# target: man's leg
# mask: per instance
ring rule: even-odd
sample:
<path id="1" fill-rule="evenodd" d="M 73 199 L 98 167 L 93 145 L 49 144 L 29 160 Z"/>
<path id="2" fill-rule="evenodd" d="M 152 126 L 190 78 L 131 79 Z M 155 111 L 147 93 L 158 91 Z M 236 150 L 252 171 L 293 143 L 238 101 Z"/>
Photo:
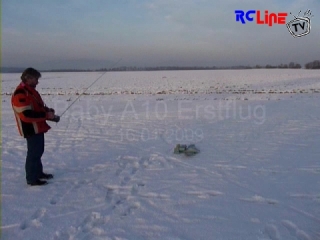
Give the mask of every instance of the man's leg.
<path id="1" fill-rule="evenodd" d="M 39 177 L 42 172 L 42 167 L 41 158 L 44 151 L 44 135 L 42 132 L 41 134 L 37 134 L 27 138 L 27 145 L 28 149 L 27 154 L 25 167 L 26 173 L 26 177 L 27 183 L 31 184 L 36 182 L 39 178 Z"/>
<path id="2" fill-rule="evenodd" d="M 45 146 L 45 144 L 44 133 L 38 134 L 39 136 L 39 149 L 37 161 L 37 165 L 36 169 L 38 178 L 40 178 L 42 176 L 43 172 L 43 167 L 42 163 L 41 158 L 44 152 Z"/>

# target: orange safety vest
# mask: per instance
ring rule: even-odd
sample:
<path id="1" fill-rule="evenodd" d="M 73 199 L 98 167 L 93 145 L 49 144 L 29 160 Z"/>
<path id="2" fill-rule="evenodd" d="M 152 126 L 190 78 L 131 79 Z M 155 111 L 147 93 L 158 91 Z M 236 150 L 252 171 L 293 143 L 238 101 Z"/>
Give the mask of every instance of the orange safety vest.
<path id="1" fill-rule="evenodd" d="M 11 100 L 12 106 L 15 116 L 18 128 L 20 135 L 26 138 L 35 134 L 47 132 L 51 127 L 46 123 L 48 109 L 45 105 L 39 93 L 35 89 L 30 87 L 24 83 L 22 81 L 16 89 L 13 94 Z"/>

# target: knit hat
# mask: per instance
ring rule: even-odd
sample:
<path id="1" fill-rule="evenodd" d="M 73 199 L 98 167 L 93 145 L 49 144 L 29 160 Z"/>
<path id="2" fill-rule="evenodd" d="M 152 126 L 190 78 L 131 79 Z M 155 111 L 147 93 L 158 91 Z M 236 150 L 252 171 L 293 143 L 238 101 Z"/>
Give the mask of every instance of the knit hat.
<path id="1" fill-rule="evenodd" d="M 41 77 L 41 73 L 40 72 L 33 68 L 28 68 L 26 69 L 25 69 L 21 76 L 21 80 L 24 82 L 28 79 L 26 78 L 33 77 L 39 79 Z"/>

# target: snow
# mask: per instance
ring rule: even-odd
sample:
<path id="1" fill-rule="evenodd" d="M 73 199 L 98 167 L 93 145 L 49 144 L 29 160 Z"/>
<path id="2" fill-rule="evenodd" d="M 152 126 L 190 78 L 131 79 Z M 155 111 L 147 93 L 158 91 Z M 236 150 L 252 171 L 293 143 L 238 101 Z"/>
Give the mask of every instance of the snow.
<path id="1" fill-rule="evenodd" d="M 25 182 L 24 164 L 26 152 L 26 141 L 18 135 L 10 103 L 10 95 L 19 81 L 20 74 L 2 74 L 2 239 L 82 239 L 133 240 L 144 239 L 183 240 L 187 239 L 243 240 L 315 240 L 320 239 L 320 145 L 320 70 L 286 69 L 260 70 L 182 71 L 136 72 L 44 73 L 37 88 L 47 105 L 56 109 L 57 114 L 61 114 L 93 81 L 102 76 L 62 117 L 59 123 L 50 123 L 52 129 L 46 135 L 46 148 L 43 160 L 45 171 L 54 174 L 55 178 L 46 186 L 30 187 Z M 172 153 L 177 143 L 184 144 L 195 144 L 201 152 L 194 156 Z"/>

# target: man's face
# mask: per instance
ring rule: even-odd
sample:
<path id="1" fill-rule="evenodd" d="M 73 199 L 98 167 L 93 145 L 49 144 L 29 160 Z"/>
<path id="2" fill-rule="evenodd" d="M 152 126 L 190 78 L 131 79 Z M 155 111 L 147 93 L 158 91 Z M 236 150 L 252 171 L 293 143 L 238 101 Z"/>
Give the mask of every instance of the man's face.
<path id="1" fill-rule="evenodd" d="M 30 76 L 29 76 L 26 81 L 26 84 L 33 88 L 37 88 L 36 87 L 38 83 L 38 78 Z"/>

